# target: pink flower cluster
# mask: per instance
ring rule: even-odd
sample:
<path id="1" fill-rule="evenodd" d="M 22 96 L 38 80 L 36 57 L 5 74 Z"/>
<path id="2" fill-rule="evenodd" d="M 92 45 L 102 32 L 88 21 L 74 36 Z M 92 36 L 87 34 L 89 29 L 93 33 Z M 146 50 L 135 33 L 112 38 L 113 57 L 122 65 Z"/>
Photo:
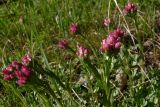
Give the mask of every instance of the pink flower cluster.
<path id="1" fill-rule="evenodd" d="M 125 7 L 124 10 L 125 15 L 126 14 L 136 12 L 137 10 L 137 6 L 136 5 L 132 3 L 128 3 Z"/>
<path id="2" fill-rule="evenodd" d="M 57 45 L 59 47 L 57 48 L 65 49 L 68 45 L 68 41 L 66 40 L 62 40 L 60 41 L 59 41 Z"/>
<path id="3" fill-rule="evenodd" d="M 22 56 L 22 60 L 21 63 L 20 63 L 16 61 L 12 61 L 12 63 L 8 65 L 5 69 L 4 68 L 2 72 L 4 75 L 4 80 L 8 81 L 11 80 L 16 79 L 16 83 L 19 85 L 24 85 L 27 81 L 31 74 L 31 70 L 28 66 L 28 65 L 31 60 L 31 56 L 32 55 L 29 54 L 25 55 L 23 58 Z"/>
<path id="4" fill-rule="evenodd" d="M 78 56 L 81 58 L 82 58 L 88 55 L 90 52 L 88 49 L 82 46 L 78 46 L 78 48 L 76 54 Z"/>
<path id="5" fill-rule="evenodd" d="M 76 33 L 78 29 L 78 24 L 76 23 L 72 23 L 70 26 L 70 32 L 72 33 Z"/>
<path id="6" fill-rule="evenodd" d="M 124 35 L 124 32 L 119 28 L 116 29 L 112 32 L 110 32 L 108 37 L 107 38 L 102 40 L 100 50 L 102 53 L 107 51 L 108 50 L 119 49 L 121 45 L 121 40 Z"/>
<path id="7" fill-rule="evenodd" d="M 107 27 L 108 26 L 110 26 L 108 25 L 112 22 L 111 21 L 109 18 L 105 18 L 103 21 L 103 25 Z"/>

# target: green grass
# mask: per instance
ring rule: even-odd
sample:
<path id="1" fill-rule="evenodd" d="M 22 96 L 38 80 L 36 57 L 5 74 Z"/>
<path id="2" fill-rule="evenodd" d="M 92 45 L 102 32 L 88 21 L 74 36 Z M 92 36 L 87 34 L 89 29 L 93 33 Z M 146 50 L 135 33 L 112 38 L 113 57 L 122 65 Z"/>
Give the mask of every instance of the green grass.
<path id="1" fill-rule="evenodd" d="M 3 107 L 12 107 L 13 105 L 16 107 L 54 107 L 58 106 L 71 107 L 128 107 L 156 107 L 160 106 L 160 66 L 156 63 L 160 63 L 160 51 L 158 29 L 156 21 L 160 15 L 159 7 L 160 1 L 154 0 L 132 0 L 138 7 L 137 15 L 127 16 L 123 16 L 121 12 L 128 1 L 122 0 L 51 0 L 7 0 L 9 1 L 5 4 L 0 5 L 0 66 L 2 70 L 5 67 L 13 60 L 18 60 L 29 51 L 31 52 L 34 59 L 32 66 L 34 70 L 36 79 L 21 87 L 13 82 L 7 82 L 3 80 L 3 74 L 0 72 L 0 105 Z M 117 26 L 121 27 L 125 32 L 125 36 L 119 52 L 112 54 L 101 54 L 99 50 L 102 40 L 107 36 L 109 32 L 113 31 Z M 89 57 L 85 59 L 81 59 L 76 56 L 76 50 L 78 43 L 92 50 L 92 51 Z M 69 46 L 73 51 L 66 49 L 57 49 L 57 42 L 62 39 L 67 39 L 69 42 Z M 78 34 L 71 34 L 69 31 L 69 25 L 74 22 L 78 22 L 79 30 Z M 111 25 L 105 28 L 102 24 L 104 17 L 109 17 L 112 21 Z M 151 44 L 147 47 L 143 45 L 147 40 L 151 40 Z M 121 79 L 117 80 L 118 75 L 122 75 Z M 133 42 L 132 37 L 134 38 L 135 44 Z"/>

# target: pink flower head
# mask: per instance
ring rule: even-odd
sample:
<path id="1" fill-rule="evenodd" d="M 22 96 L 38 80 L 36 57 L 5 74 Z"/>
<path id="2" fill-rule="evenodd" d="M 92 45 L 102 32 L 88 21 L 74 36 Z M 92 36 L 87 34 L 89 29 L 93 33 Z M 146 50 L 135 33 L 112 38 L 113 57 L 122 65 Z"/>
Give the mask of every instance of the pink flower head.
<path id="1" fill-rule="evenodd" d="M 2 72 L 4 75 L 4 80 L 11 80 L 15 77 L 15 73 L 13 72 L 14 70 L 14 66 L 13 68 L 12 64 L 10 64 L 6 67 L 8 68 L 3 69 Z"/>
<path id="2" fill-rule="evenodd" d="M 124 36 L 124 31 L 120 28 L 118 28 L 113 31 L 109 33 L 109 36 L 112 36 L 116 38 Z"/>
<path id="3" fill-rule="evenodd" d="M 7 81 L 12 80 L 10 76 L 11 75 L 5 75 L 4 77 L 4 81 L 5 80 Z"/>
<path id="4" fill-rule="evenodd" d="M 6 69 L 3 69 L 2 72 L 4 75 L 8 75 L 12 72 Z"/>
<path id="5" fill-rule="evenodd" d="M 78 29 L 78 24 L 76 23 L 72 23 L 70 26 L 70 32 L 72 33 L 76 33 Z"/>
<path id="6" fill-rule="evenodd" d="M 109 33 L 109 36 L 117 37 L 117 35 L 115 31 L 113 31 Z"/>
<path id="7" fill-rule="evenodd" d="M 31 71 L 27 66 L 23 66 L 21 67 L 21 71 L 26 77 L 30 77 Z"/>
<path id="8" fill-rule="evenodd" d="M 107 38 L 102 40 L 100 50 L 100 52 L 104 53 L 105 52 L 109 50 L 118 49 L 120 48 L 121 44 L 121 39 L 124 35 L 124 32 L 119 28 L 118 28 L 112 32 L 110 32 L 108 37 Z"/>
<path id="9" fill-rule="evenodd" d="M 22 56 L 22 60 L 21 63 L 20 63 L 16 61 L 12 61 L 12 63 L 8 65 L 5 69 L 2 70 L 2 72 L 4 75 L 4 80 L 8 81 L 9 80 L 13 80 L 15 78 L 17 79 L 16 83 L 20 85 L 21 85 L 25 84 L 30 76 L 31 72 L 31 70 L 28 66 L 28 65 L 31 60 L 31 56 L 32 55 L 29 54 L 25 55 L 23 58 Z"/>
<path id="10" fill-rule="evenodd" d="M 31 60 L 32 59 L 31 54 L 28 54 L 22 57 L 22 64 L 24 65 L 28 65 Z"/>
<path id="11" fill-rule="evenodd" d="M 114 45 L 116 41 L 115 37 L 111 36 L 108 36 L 107 40 L 107 44 L 110 44 L 108 45 L 113 46 Z"/>
<path id="12" fill-rule="evenodd" d="M 62 41 L 59 41 L 57 46 L 59 47 L 57 48 L 65 49 L 68 45 L 68 41 L 66 40 L 61 40 Z"/>
<path id="13" fill-rule="evenodd" d="M 11 71 L 13 70 L 13 68 L 12 64 L 9 64 L 6 69 L 6 70 Z"/>
<path id="14" fill-rule="evenodd" d="M 109 44 L 107 43 L 107 39 L 103 39 L 101 43 L 100 52 L 104 53 L 105 51 L 109 49 Z"/>
<path id="15" fill-rule="evenodd" d="M 103 49 L 109 49 L 110 47 L 109 43 L 108 45 L 108 40 L 107 39 L 103 39 L 101 43 Z"/>
<path id="16" fill-rule="evenodd" d="M 18 71 L 15 72 L 17 78 L 19 79 L 24 77 L 26 76 L 22 73 L 24 72 Z"/>
<path id="17" fill-rule="evenodd" d="M 13 74 L 6 75 L 4 76 L 4 80 L 8 81 L 14 79 L 15 75 L 15 73 L 11 73 Z"/>
<path id="18" fill-rule="evenodd" d="M 137 10 L 137 6 L 136 5 L 132 3 L 128 3 L 125 7 L 124 10 L 125 15 L 126 14 L 136 12 Z"/>
<path id="19" fill-rule="evenodd" d="M 22 85 L 24 85 L 27 81 L 27 80 L 30 75 L 29 73 L 29 76 L 26 76 L 26 73 L 25 75 L 23 70 L 23 72 L 21 71 L 16 71 L 15 73 L 18 79 L 16 82 L 17 84 L 21 86 Z M 25 70 L 25 72 L 26 72 L 26 71 Z"/>
<path id="20" fill-rule="evenodd" d="M 78 46 L 78 49 L 76 53 L 78 56 L 82 58 L 86 56 L 90 53 L 88 49 L 82 46 Z"/>
<path id="21" fill-rule="evenodd" d="M 115 31 L 118 37 L 120 37 L 124 36 L 124 32 L 121 28 L 117 28 Z"/>
<path id="22" fill-rule="evenodd" d="M 109 26 L 109 25 L 111 22 L 112 21 L 108 18 L 105 18 L 103 21 L 103 25 L 105 26 Z"/>
<path id="23" fill-rule="evenodd" d="M 13 73 L 9 75 L 12 80 L 16 75 L 15 74 L 15 73 Z"/>
<path id="24" fill-rule="evenodd" d="M 19 64 L 18 63 L 17 61 L 12 61 L 12 66 L 15 67 Z"/>
<path id="25" fill-rule="evenodd" d="M 22 64 L 16 61 L 12 61 L 12 63 L 11 63 L 13 67 L 17 70 L 19 70 L 21 68 Z"/>

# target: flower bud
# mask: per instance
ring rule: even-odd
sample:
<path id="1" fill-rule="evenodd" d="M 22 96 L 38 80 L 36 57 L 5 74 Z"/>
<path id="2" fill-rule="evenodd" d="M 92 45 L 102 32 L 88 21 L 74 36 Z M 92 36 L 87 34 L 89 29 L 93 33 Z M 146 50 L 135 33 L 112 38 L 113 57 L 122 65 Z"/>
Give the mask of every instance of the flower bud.
<path id="1" fill-rule="evenodd" d="M 23 66 L 21 67 L 21 71 L 25 76 L 29 77 L 31 73 L 31 71 L 27 66 Z"/>
<path id="2" fill-rule="evenodd" d="M 72 23 L 70 26 L 70 32 L 72 33 L 76 33 L 78 29 L 78 24 L 76 23 Z"/>
<path id="3" fill-rule="evenodd" d="M 110 26 L 108 25 L 112 22 L 111 21 L 109 18 L 105 18 L 103 21 L 103 25 L 107 27 L 108 26 Z"/>
<path id="4" fill-rule="evenodd" d="M 31 60 L 32 56 L 31 58 L 31 54 L 28 54 L 22 57 L 22 64 L 24 65 L 28 65 Z"/>
<path id="5" fill-rule="evenodd" d="M 137 10 L 137 6 L 136 5 L 132 3 L 128 3 L 125 7 L 124 10 L 125 15 L 126 14 L 136 12 Z"/>
<path id="6" fill-rule="evenodd" d="M 57 48 L 65 49 L 68 45 L 68 41 L 66 40 L 61 40 L 62 41 L 59 41 L 57 46 L 59 47 Z"/>
<path id="7" fill-rule="evenodd" d="M 76 53 L 78 56 L 82 58 L 86 56 L 90 53 L 88 49 L 82 46 L 78 46 L 78 49 Z"/>
<path id="8" fill-rule="evenodd" d="M 3 69 L 2 72 L 4 75 L 8 75 L 12 72 L 6 69 Z"/>
<path id="9" fill-rule="evenodd" d="M 115 45 L 115 49 L 119 49 L 121 45 L 121 42 L 117 42 Z"/>

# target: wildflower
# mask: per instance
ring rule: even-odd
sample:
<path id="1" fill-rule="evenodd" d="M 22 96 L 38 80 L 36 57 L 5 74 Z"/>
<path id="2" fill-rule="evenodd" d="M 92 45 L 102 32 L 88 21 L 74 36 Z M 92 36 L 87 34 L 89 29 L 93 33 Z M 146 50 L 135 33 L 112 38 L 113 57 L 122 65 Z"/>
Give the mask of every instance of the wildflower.
<path id="1" fill-rule="evenodd" d="M 4 69 L 2 71 L 4 75 L 4 80 L 9 81 L 9 80 L 13 80 L 15 78 L 17 79 L 16 83 L 19 85 L 24 85 L 27 81 L 29 78 L 31 74 L 31 70 L 28 66 L 28 65 L 31 60 L 31 56 L 32 55 L 28 54 L 22 57 L 22 61 L 21 62 L 13 61 L 12 62 L 11 64 L 10 64 Z"/>
<path id="2" fill-rule="evenodd" d="M 136 5 L 132 3 L 128 3 L 125 7 L 124 10 L 125 15 L 126 14 L 136 12 L 137 10 L 137 6 Z"/>
<path id="3" fill-rule="evenodd" d="M 76 33 L 78 29 L 78 24 L 76 23 L 72 23 L 70 26 L 70 32 L 72 33 Z"/>
<path id="4" fill-rule="evenodd" d="M 62 41 L 59 41 L 57 46 L 59 47 L 57 48 L 65 49 L 68 45 L 68 41 L 66 40 L 61 40 Z"/>
<path id="5" fill-rule="evenodd" d="M 105 18 L 103 21 L 103 25 L 107 27 L 108 26 L 110 26 L 108 25 L 112 22 L 111 21 L 109 18 Z"/>
<path id="6" fill-rule="evenodd" d="M 108 37 L 102 40 L 100 50 L 103 54 L 105 51 L 116 49 L 119 49 L 121 45 L 121 39 L 124 35 L 124 32 L 119 28 L 116 29 L 112 32 L 110 32 Z"/>
<path id="7" fill-rule="evenodd" d="M 78 46 L 78 49 L 76 53 L 80 58 L 82 58 L 86 56 L 90 53 L 88 49 L 82 46 Z"/>

